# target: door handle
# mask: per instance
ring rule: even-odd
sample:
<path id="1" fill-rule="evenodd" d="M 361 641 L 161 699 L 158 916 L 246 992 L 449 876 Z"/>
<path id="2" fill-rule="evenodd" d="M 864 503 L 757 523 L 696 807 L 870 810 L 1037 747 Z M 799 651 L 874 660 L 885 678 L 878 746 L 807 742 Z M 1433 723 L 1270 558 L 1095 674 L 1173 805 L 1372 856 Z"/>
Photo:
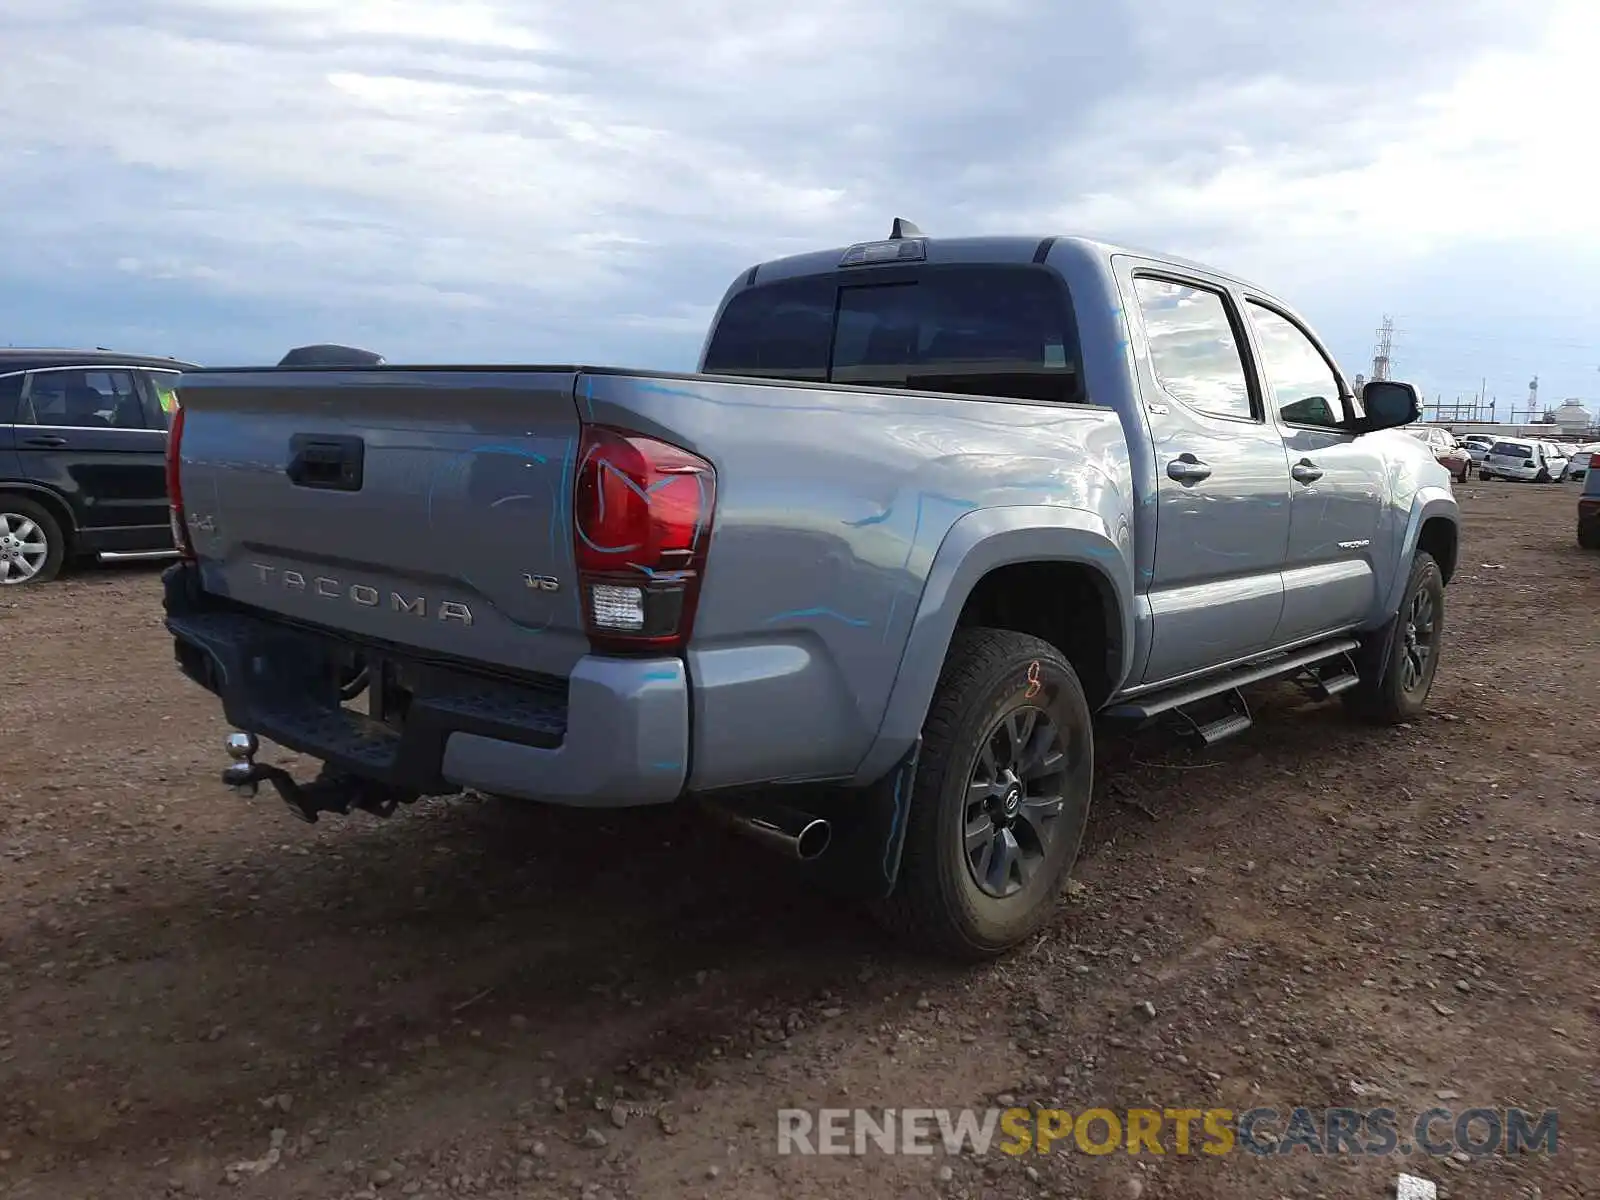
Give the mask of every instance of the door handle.
<path id="1" fill-rule="evenodd" d="M 1184 483 L 1198 482 L 1211 476 L 1211 468 L 1192 454 L 1186 453 L 1167 463 L 1167 475 L 1173 480 Z"/>
<path id="2" fill-rule="evenodd" d="M 1303 459 L 1292 467 L 1291 474 L 1294 479 L 1303 484 L 1311 484 L 1322 478 L 1323 471 L 1308 460 Z"/>
<path id="3" fill-rule="evenodd" d="M 55 435 L 40 435 L 22 438 L 24 446 L 44 448 L 50 448 L 59 447 L 67 444 L 67 438 Z"/>

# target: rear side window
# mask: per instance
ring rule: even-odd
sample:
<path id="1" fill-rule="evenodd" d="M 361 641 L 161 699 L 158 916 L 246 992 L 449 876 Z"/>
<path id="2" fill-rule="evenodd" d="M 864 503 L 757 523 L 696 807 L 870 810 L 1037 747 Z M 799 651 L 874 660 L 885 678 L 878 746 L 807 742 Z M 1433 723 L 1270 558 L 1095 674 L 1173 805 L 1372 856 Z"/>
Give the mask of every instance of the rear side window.
<path id="1" fill-rule="evenodd" d="M 730 302 L 714 334 L 705 360 L 706 373 L 746 375 L 1060 402 L 1083 402 L 1078 349 L 1064 286 L 1052 271 L 1020 267 L 935 267 L 892 282 L 870 283 L 824 275 L 760 286 L 741 293 Z"/>
<path id="2" fill-rule="evenodd" d="M 131 371 L 88 368 L 79 370 L 46 370 L 32 373 L 16 423 L 61 427 L 92 428 L 147 428 L 142 404 Z"/>
<path id="3" fill-rule="evenodd" d="M 142 373 L 147 384 L 150 402 L 147 406 L 147 416 L 153 428 L 170 428 L 174 409 L 177 405 L 176 386 L 179 376 L 178 372 L 148 371 Z"/>
<path id="4" fill-rule="evenodd" d="M 1134 282 L 1148 342 L 1152 368 L 1162 390 L 1191 408 L 1209 414 L 1239 418 L 1253 418 L 1252 402 L 1237 338 L 1222 295 L 1212 290 L 1150 277 L 1137 277 Z"/>
<path id="5" fill-rule="evenodd" d="M 19 374 L 0 377 L 0 424 L 8 424 L 16 421 L 16 408 L 21 395 L 23 376 Z"/>

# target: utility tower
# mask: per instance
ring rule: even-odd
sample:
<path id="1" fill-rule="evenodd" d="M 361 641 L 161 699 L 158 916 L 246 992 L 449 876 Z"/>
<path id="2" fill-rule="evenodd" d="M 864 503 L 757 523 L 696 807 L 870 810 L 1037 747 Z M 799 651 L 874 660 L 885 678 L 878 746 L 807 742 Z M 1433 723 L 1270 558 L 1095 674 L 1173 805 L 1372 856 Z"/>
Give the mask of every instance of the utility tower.
<path id="1" fill-rule="evenodd" d="M 1374 354 L 1371 379 L 1376 380 L 1388 380 L 1390 376 L 1394 329 L 1393 317 L 1384 315 L 1380 328 L 1376 332 L 1379 340 Z"/>
<path id="2" fill-rule="evenodd" d="M 1513 404 L 1511 416 L 1511 423 L 1537 423 L 1540 419 L 1542 414 L 1538 406 L 1538 379 L 1536 375 L 1529 383 L 1526 412 L 1522 414 L 1523 421 L 1518 421 L 1518 413 Z"/>

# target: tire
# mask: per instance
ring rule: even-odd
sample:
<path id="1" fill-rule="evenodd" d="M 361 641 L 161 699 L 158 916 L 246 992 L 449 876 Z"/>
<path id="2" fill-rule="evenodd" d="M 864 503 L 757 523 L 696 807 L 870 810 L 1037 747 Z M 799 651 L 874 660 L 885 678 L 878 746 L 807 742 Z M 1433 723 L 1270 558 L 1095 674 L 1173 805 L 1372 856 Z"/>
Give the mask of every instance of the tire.
<path id="1" fill-rule="evenodd" d="M 923 747 L 913 784 L 900 871 L 894 893 L 874 908 L 883 926 L 918 947 L 967 961 L 994 958 L 1028 938 L 1048 917 L 1078 853 L 1088 812 L 1093 772 L 1093 718 L 1079 679 L 1059 651 L 1042 639 L 1001 629 L 962 629 L 952 641 L 923 730 Z M 1022 761 L 1045 762 L 1053 745 L 1061 759 L 1041 775 L 1024 770 L 1005 778 L 1009 739 L 1032 728 Z M 1017 874 L 1002 855 L 1022 858 Z M 1061 799 L 1053 814 L 1047 798 Z M 980 779 L 988 796 L 976 797 Z"/>
<path id="2" fill-rule="evenodd" d="M 1534 479 L 1534 483 L 1547 484 L 1552 481 L 1548 468 L 1541 467 Z"/>
<path id="3" fill-rule="evenodd" d="M 53 581 L 61 571 L 67 549 L 66 538 L 58 521 L 46 508 L 31 500 L 11 495 L 0 495 L 0 573 L 0 586 L 38 584 Z M 43 553 L 39 554 L 35 549 L 42 541 Z"/>
<path id="4" fill-rule="evenodd" d="M 1413 720 L 1425 710 L 1442 651 L 1445 614 L 1443 578 L 1435 559 L 1425 551 L 1417 551 L 1397 615 L 1382 631 L 1367 638 L 1356 655 L 1361 683 L 1342 694 L 1346 708 L 1355 715 L 1378 724 L 1391 725 Z M 1407 633 L 1420 608 L 1430 608 L 1432 615 L 1425 644 L 1430 651 L 1423 662 L 1420 673 L 1408 686 L 1406 665 L 1413 639 Z"/>
<path id="5" fill-rule="evenodd" d="M 1456 480 L 1457 483 L 1464 484 L 1468 480 L 1470 472 L 1470 467 L 1464 466 Z"/>
<path id="6" fill-rule="evenodd" d="M 1580 547 L 1586 550 L 1600 550 L 1600 521 L 1579 521 L 1577 528 L 1577 540 Z"/>

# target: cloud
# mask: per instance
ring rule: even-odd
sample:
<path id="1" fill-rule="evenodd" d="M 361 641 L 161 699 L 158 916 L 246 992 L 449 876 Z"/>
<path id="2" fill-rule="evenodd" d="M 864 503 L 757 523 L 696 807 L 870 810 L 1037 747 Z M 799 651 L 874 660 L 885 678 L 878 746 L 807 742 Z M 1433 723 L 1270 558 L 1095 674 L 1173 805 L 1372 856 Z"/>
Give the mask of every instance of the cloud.
<path id="1" fill-rule="evenodd" d="M 0 207 L 7 215 L 0 315 L 14 338 L 112 343 L 161 331 L 160 350 L 202 358 L 275 360 L 288 342 L 367 339 L 393 359 L 491 357 L 689 366 L 707 316 L 733 275 L 767 257 L 875 236 L 900 214 L 935 232 L 1087 232 L 1213 260 L 1281 290 L 1320 323 L 1355 370 L 1383 305 L 1410 295 L 1410 279 L 1437 281 L 1439 263 L 1508 241 L 1600 245 L 1588 225 L 1587 113 L 1598 111 L 1590 67 L 1600 36 L 1585 3 L 1534 5 L 1503 0 L 1337 0 L 1291 7 L 1272 0 L 1136 0 L 1066 7 L 1043 0 L 824 0 L 778 7 L 709 0 L 498 0 L 9 0 L 0 24 L 9 64 L 0 81 Z M 1527 373 L 1507 348 L 1507 375 Z"/>

